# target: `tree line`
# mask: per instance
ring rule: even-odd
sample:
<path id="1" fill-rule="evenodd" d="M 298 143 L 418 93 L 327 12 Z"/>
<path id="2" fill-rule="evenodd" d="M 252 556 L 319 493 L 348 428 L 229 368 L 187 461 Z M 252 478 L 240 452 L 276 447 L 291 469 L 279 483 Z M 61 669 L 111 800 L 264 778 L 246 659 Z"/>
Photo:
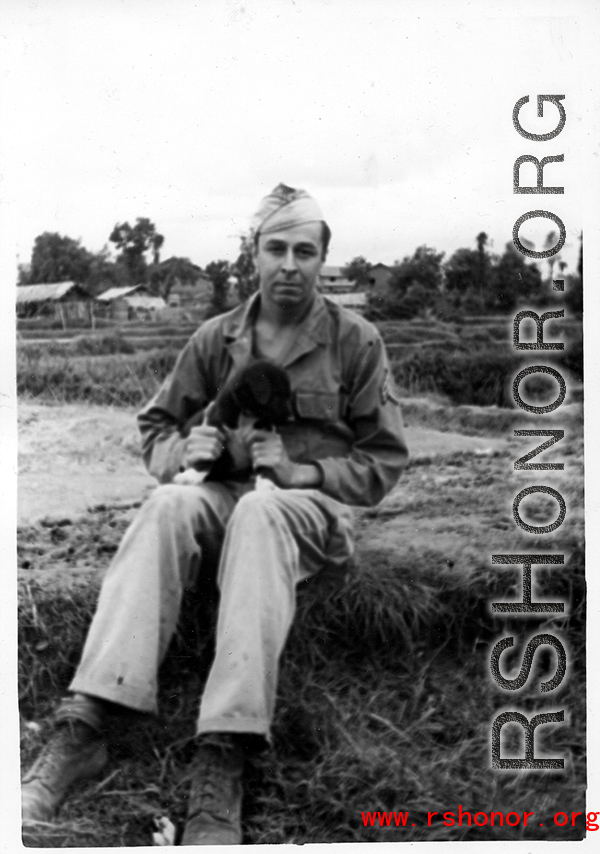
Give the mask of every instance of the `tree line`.
<path id="1" fill-rule="evenodd" d="M 212 312 L 216 313 L 225 309 L 232 275 L 236 278 L 241 299 L 247 297 L 257 286 L 252 258 L 252 246 L 249 238 L 242 235 L 239 256 L 235 263 L 222 260 L 212 262 L 203 269 L 186 257 L 173 256 L 162 261 L 160 255 L 165 239 L 158 231 L 155 224 L 149 218 L 138 218 L 133 226 L 128 222 L 116 223 L 107 240 L 115 246 L 116 258 L 112 259 L 108 244 L 99 252 L 91 252 L 78 240 L 52 232 L 44 232 L 35 239 L 29 264 L 18 265 L 18 286 L 66 281 L 75 281 L 92 297 L 109 288 L 145 284 L 151 294 L 168 299 L 170 290 L 176 282 L 193 285 L 203 273 L 213 284 Z"/>
<path id="2" fill-rule="evenodd" d="M 554 293 L 548 281 L 556 276 L 564 280 L 564 290 L 560 297 L 574 313 L 582 312 L 582 238 L 580 245 L 576 273 L 565 273 L 567 265 L 558 254 L 549 259 L 546 280 L 535 263 L 526 263 L 524 257 L 510 240 L 501 255 L 490 253 L 488 235 L 481 231 L 475 239 L 476 248 L 459 248 L 444 262 L 445 254 L 425 245 L 418 247 L 412 255 L 394 262 L 385 287 L 369 290 L 373 266 L 364 256 L 356 256 L 342 269 L 342 273 L 359 287 L 367 288 L 368 314 L 374 318 L 406 319 L 421 315 L 432 315 L 448 321 L 462 316 L 509 312 L 518 304 L 525 303 L 534 306 L 547 303 L 549 294 Z M 547 236 L 544 248 L 552 248 L 556 243 L 556 233 L 550 232 Z"/>
<path id="3" fill-rule="evenodd" d="M 419 246 L 412 255 L 393 262 L 385 288 L 371 288 L 373 264 L 363 256 L 356 256 L 342 268 L 342 273 L 359 288 L 367 292 L 367 314 L 374 319 L 387 318 L 405 319 L 421 315 L 435 316 L 448 321 L 462 316 L 506 312 L 523 302 L 534 305 L 547 301 L 552 290 L 535 263 L 527 263 L 510 240 L 500 256 L 490 252 L 487 233 L 481 232 L 475 237 L 475 248 L 459 248 L 444 262 L 445 254 L 425 245 Z M 173 283 L 194 284 L 203 273 L 213 286 L 211 315 L 226 310 L 233 278 L 242 301 L 258 288 L 251 236 L 241 234 L 238 258 L 232 263 L 223 259 L 210 262 L 203 270 L 186 257 L 171 257 L 162 261 L 160 255 L 165 239 L 149 218 L 138 218 L 133 226 L 126 222 L 115 224 L 107 240 L 115 246 L 116 258 L 112 258 L 107 244 L 99 253 L 90 252 L 79 240 L 46 231 L 35 239 L 30 263 L 18 266 L 18 285 L 76 280 L 92 297 L 110 287 L 145 284 L 151 294 L 167 299 Z M 548 260 L 548 279 L 558 276 L 565 280 L 563 299 L 572 312 L 582 312 L 582 244 L 581 240 L 577 271 L 565 274 L 566 264 L 558 254 Z M 546 241 L 546 248 L 555 246 L 555 233 L 549 232 Z"/>

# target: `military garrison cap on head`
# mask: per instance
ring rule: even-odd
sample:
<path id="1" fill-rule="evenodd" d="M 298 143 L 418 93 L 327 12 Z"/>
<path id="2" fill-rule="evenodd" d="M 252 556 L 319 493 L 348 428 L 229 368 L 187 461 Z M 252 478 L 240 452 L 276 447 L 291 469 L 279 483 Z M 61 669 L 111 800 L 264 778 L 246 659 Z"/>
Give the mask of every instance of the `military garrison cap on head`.
<path id="1" fill-rule="evenodd" d="M 254 234 L 265 234 L 310 222 L 324 221 L 322 213 L 317 203 L 305 190 L 292 188 L 280 183 L 271 193 L 263 198 L 257 211 L 252 219 L 252 230 Z"/>

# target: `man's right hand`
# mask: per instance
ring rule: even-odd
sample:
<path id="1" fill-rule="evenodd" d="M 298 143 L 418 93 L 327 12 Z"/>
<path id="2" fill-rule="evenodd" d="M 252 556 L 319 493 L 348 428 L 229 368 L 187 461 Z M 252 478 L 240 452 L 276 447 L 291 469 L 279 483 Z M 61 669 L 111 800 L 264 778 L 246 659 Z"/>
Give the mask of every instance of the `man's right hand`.
<path id="1" fill-rule="evenodd" d="M 186 469 L 195 467 L 199 463 L 213 462 L 222 454 L 225 444 L 225 435 L 219 428 L 208 424 L 208 417 L 214 406 L 214 401 L 206 408 L 202 424 L 191 428 L 190 433 L 186 440 L 182 461 L 183 467 Z"/>

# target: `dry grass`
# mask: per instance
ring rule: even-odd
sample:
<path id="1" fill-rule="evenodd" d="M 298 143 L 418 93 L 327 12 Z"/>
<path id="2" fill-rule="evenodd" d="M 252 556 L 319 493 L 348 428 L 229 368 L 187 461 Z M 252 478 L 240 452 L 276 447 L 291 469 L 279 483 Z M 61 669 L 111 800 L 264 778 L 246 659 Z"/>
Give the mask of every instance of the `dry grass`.
<path id="1" fill-rule="evenodd" d="M 556 412 L 541 416 L 524 415 L 523 411 L 517 408 L 506 408 L 491 406 L 482 407 L 469 405 L 455 406 L 451 404 L 448 398 L 440 394 L 427 397 L 407 397 L 402 399 L 402 413 L 405 424 L 413 427 L 418 426 L 443 432 L 458 432 L 464 435 L 485 436 L 511 436 L 513 429 L 565 429 L 576 435 L 582 434 L 583 415 L 580 404 L 563 404 Z M 571 454 L 577 442 L 570 440 L 568 444 Z M 567 452 L 567 447 L 563 447 L 562 453 Z"/>
<path id="2" fill-rule="evenodd" d="M 155 393 L 162 381 L 174 366 L 178 351 L 167 348 L 131 354 L 120 353 L 109 355 L 83 356 L 49 355 L 30 344 L 17 350 L 17 394 L 25 398 L 36 398 L 42 401 L 58 403 L 81 401 L 102 405 L 141 406 Z"/>
<path id="3" fill-rule="evenodd" d="M 275 843 L 582 838 L 581 826 L 558 829 L 550 821 L 555 811 L 583 810 L 585 785 L 584 580 L 579 529 L 572 529 L 568 541 L 555 536 L 552 547 L 572 556 L 569 567 L 535 571 L 536 596 L 565 598 L 571 605 L 566 615 L 551 615 L 548 622 L 492 618 L 489 603 L 519 596 L 519 572 L 490 565 L 491 552 L 526 548 L 527 536 L 515 537 L 499 482 L 509 463 L 508 457 L 463 457 L 408 468 L 403 493 L 360 517 L 357 568 L 343 588 L 321 579 L 305 584 L 299 594 L 298 614 L 282 662 L 273 751 L 256 758 L 250 768 L 244 812 L 246 842 Z M 28 839 L 29 844 L 55 847 L 149 845 L 154 814 L 167 813 L 180 828 L 185 816 L 185 767 L 191 756 L 199 698 L 211 659 L 214 589 L 186 602 L 186 616 L 161 673 L 160 716 L 114 718 L 111 726 L 112 762 L 101 778 L 70 797 L 56 823 Z M 20 687 L 23 721 L 40 721 L 41 732 L 23 726 L 23 759 L 26 764 L 50 730 L 51 710 L 73 671 L 93 609 L 102 574 L 136 508 L 97 510 L 76 521 L 48 522 L 22 530 L 20 620 Z M 507 699 L 489 676 L 489 650 L 499 636 L 558 630 L 569 642 L 569 676 L 552 697 L 552 707 L 569 710 L 565 726 L 541 728 L 537 738 L 550 754 L 567 757 L 565 772 L 493 772 L 490 768 L 490 724 L 496 714 L 509 703 L 528 714 L 549 709 L 549 699 L 529 690 Z M 410 509 L 409 525 L 416 526 L 419 517 L 442 519 L 450 530 L 463 529 L 456 546 L 431 534 L 428 546 L 374 547 L 377 537 L 399 525 L 398 503 Z M 457 811 L 459 803 L 472 811 L 534 811 L 540 820 L 523 832 L 523 828 L 445 827 L 440 820 L 427 827 L 427 811 Z M 411 814 L 407 828 L 363 827 L 361 812 L 400 809 Z M 465 479 L 471 483 L 471 513 L 457 499 Z M 551 659 L 540 655 L 533 685 L 552 667 Z M 574 477 L 561 487 L 575 489 Z M 512 528 L 509 544 L 504 523 Z"/>
<path id="4" fill-rule="evenodd" d="M 467 342 L 455 348 L 446 345 L 434 346 L 428 343 L 392 359 L 392 367 L 396 383 L 410 395 L 437 393 L 445 394 L 454 405 L 468 405 L 506 407 L 514 407 L 511 380 L 524 366 L 522 355 L 516 353 L 506 344 Z M 573 346 L 550 361 L 551 365 L 561 372 L 571 390 L 581 386 L 583 375 L 583 355 L 581 337 Z M 530 401 L 553 400 L 554 386 L 547 377 L 536 374 L 522 381 L 521 392 Z M 529 359 L 527 364 L 540 364 L 539 360 Z M 546 365 L 547 359 L 541 362 Z"/>
<path id="5" fill-rule="evenodd" d="M 185 335 L 172 337 L 165 333 L 160 341 L 146 331 L 134 334 L 108 333 L 101 335 L 81 335 L 68 342 L 19 343 L 17 354 L 17 394 L 55 402 L 86 401 L 99 404 L 140 406 L 153 394 L 174 365 L 177 354 L 187 339 Z M 453 404 L 514 408 L 509 379 L 522 367 L 523 359 L 511 349 L 505 325 L 503 344 L 493 339 L 487 331 L 479 327 L 463 327 L 431 321 L 427 325 L 412 323 L 382 324 L 382 333 L 388 347 L 395 380 L 407 395 L 442 394 Z M 571 389 L 582 386 L 582 343 L 575 330 L 570 330 L 571 345 L 551 361 L 565 374 Z M 524 381 L 523 388 L 533 400 L 548 395 L 548 379 L 535 376 Z"/>

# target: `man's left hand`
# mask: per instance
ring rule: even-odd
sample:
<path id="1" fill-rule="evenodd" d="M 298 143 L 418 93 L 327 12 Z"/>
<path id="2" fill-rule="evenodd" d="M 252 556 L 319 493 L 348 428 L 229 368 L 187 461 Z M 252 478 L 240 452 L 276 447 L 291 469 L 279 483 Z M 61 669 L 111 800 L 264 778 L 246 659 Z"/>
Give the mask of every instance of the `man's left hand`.
<path id="1" fill-rule="evenodd" d="M 264 430 L 253 430 L 248 440 L 251 446 L 251 456 L 255 470 L 267 469 L 266 474 L 279 486 L 283 488 L 292 488 L 295 484 L 294 477 L 296 466 L 289 458 L 280 435 L 274 430 L 270 431 Z"/>
<path id="2" fill-rule="evenodd" d="M 254 430 L 249 437 L 252 459 L 255 470 L 265 470 L 266 476 L 273 480 L 276 485 L 282 488 L 319 488 L 322 484 L 321 470 L 314 464 L 310 463 L 303 464 L 291 462 L 280 435 L 276 431 Z"/>

